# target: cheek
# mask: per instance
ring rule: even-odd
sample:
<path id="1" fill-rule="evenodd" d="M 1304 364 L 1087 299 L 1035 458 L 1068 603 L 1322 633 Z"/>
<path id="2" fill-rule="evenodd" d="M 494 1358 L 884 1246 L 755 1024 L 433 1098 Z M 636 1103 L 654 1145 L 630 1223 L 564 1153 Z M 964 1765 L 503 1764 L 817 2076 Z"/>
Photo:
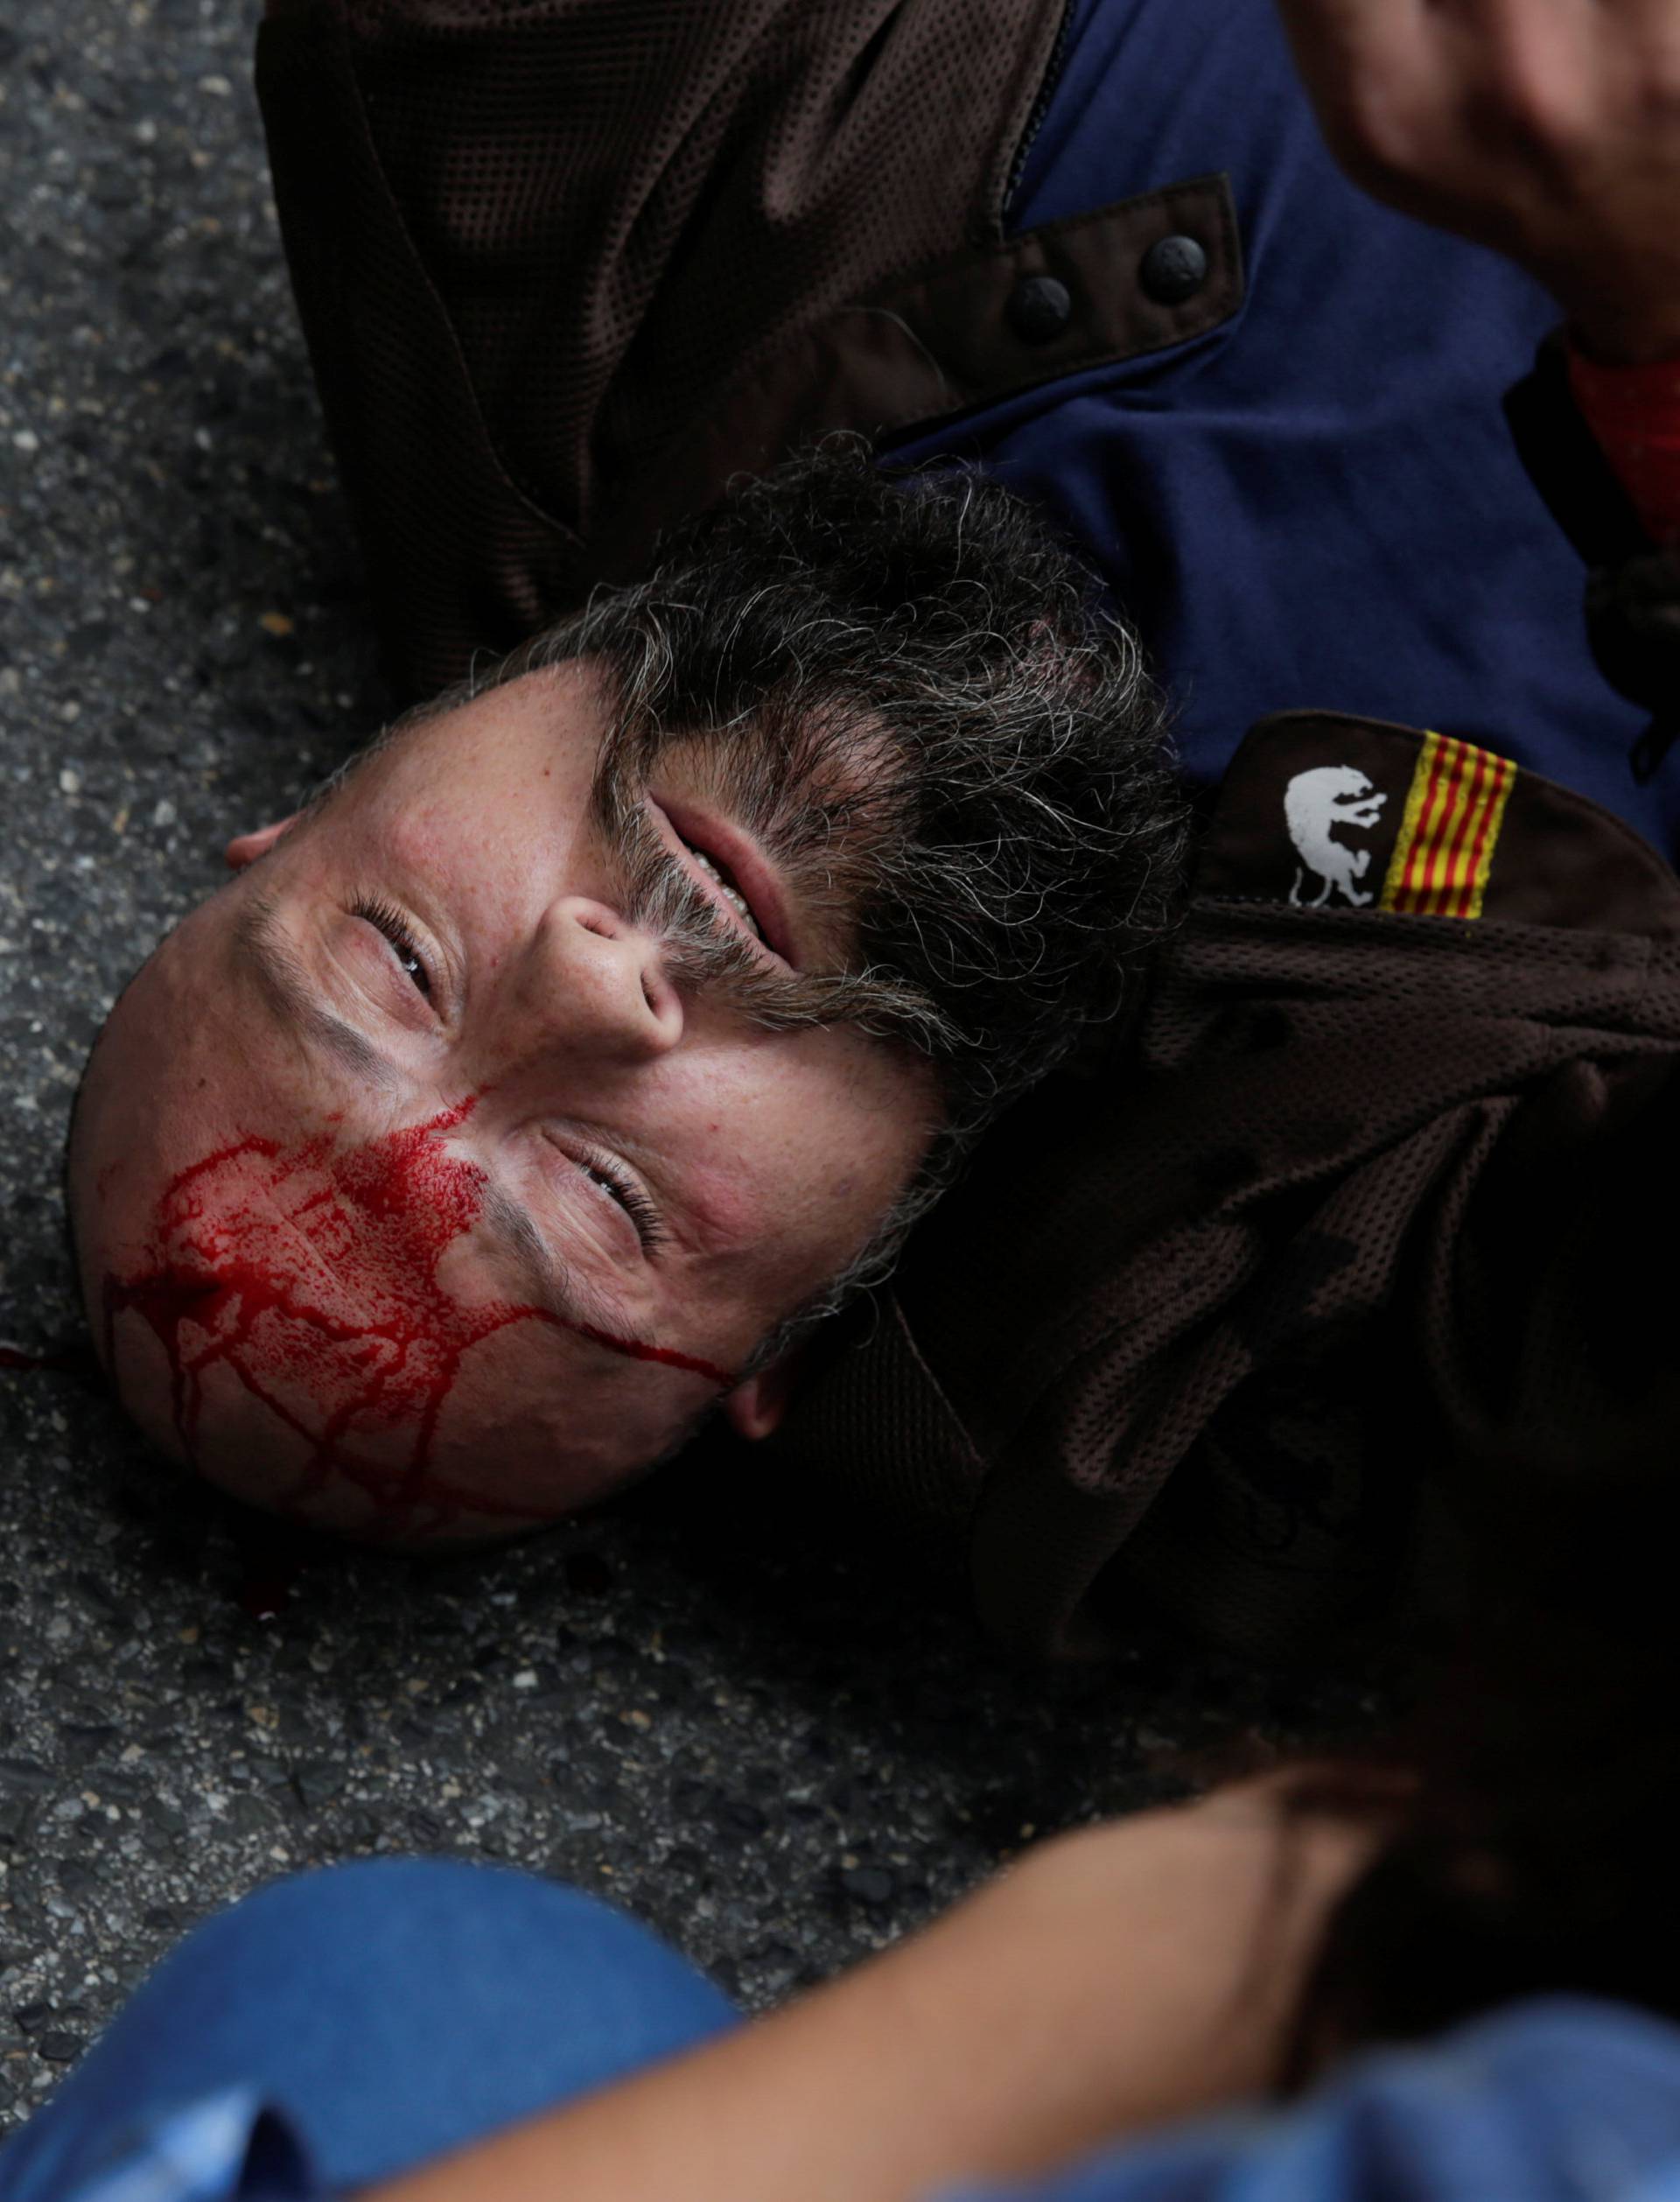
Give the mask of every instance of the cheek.
<path id="1" fill-rule="evenodd" d="M 535 856 L 531 805 L 514 803 L 495 785 L 475 782 L 437 795 L 422 794 L 405 798 L 395 789 L 376 814 L 369 842 L 374 869 L 400 892 L 406 882 L 421 882 L 441 897 L 452 917 L 471 928 L 494 927 L 503 921 L 508 881 L 531 878 Z"/>
<path id="2" fill-rule="evenodd" d="M 813 1185 L 821 1187 L 826 1200 L 854 1218 L 860 1210 L 872 1214 L 890 1204 L 913 1173 L 932 1137 L 936 1119 L 931 1079 L 920 1064 L 900 1067 L 881 1051 L 853 1041 L 826 1077 L 805 1094 L 794 1117 L 794 1128 Z"/>
<path id="3" fill-rule="evenodd" d="M 800 1034 L 801 1040 L 841 1043 L 802 1051 L 809 1059 L 793 1062 L 766 1092 L 717 1112 L 716 1167 L 705 1179 L 713 1211 L 734 1223 L 736 1240 L 754 1237 L 780 1245 L 804 1284 L 849 1259 L 909 1180 L 932 1134 L 931 1082 L 918 1066 L 907 1075 L 847 1034 Z"/>
<path id="4" fill-rule="evenodd" d="M 421 876 L 492 898 L 512 880 L 564 879 L 586 829 L 601 730 L 587 681 L 574 666 L 523 677 L 421 729 L 398 747 L 390 773 L 379 789 L 371 819 L 382 845 Z"/>

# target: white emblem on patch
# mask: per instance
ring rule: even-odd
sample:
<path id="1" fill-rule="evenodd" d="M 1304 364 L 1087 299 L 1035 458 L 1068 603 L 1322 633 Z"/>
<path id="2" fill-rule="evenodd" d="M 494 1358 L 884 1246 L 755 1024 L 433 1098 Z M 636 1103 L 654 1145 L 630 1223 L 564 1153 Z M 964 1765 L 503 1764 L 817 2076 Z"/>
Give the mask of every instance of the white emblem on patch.
<path id="1" fill-rule="evenodd" d="M 1376 824 L 1387 799 L 1360 770 L 1345 766 L 1314 768 L 1292 776 L 1284 790 L 1284 804 L 1289 836 L 1301 860 L 1289 899 L 1292 904 L 1302 904 L 1301 888 L 1309 871 L 1321 880 L 1320 891 L 1305 907 L 1321 908 L 1337 887 L 1349 903 L 1362 906 L 1374 901 L 1374 894 L 1354 884 L 1366 875 L 1371 857 L 1368 848 L 1353 848 L 1333 838 L 1332 828 L 1339 825 L 1368 831 Z"/>

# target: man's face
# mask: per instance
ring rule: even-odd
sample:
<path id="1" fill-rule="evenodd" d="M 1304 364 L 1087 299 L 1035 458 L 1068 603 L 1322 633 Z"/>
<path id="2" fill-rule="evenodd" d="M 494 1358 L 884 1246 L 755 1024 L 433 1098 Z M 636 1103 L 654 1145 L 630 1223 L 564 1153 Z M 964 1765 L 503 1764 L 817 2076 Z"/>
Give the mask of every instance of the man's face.
<path id="1" fill-rule="evenodd" d="M 617 776 L 619 815 L 597 793 L 606 718 L 588 667 L 576 663 L 527 677 L 402 734 L 300 823 L 232 845 L 240 876 L 178 928 L 122 997 L 89 1069 L 71 1163 L 84 1288 L 125 1399 L 153 1436 L 239 1496 L 354 1532 L 412 1539 L 523 1528 L 599 1497 L 669 1448 L 720 1397 L 743 1428 L 768 1425 L 774 1373 L 736 1380 L 760 1340 L 858 1253 L 914 1168 L 936 1121 L 932 1078 L 917 1059 L 848 1025 L 797 1022 L 820 974 L 842 970 L 851 941 L 836 864 L 788 862 L 734 801 L 747 733 L 723 770 L 718 738 L 673 741 Z"/>

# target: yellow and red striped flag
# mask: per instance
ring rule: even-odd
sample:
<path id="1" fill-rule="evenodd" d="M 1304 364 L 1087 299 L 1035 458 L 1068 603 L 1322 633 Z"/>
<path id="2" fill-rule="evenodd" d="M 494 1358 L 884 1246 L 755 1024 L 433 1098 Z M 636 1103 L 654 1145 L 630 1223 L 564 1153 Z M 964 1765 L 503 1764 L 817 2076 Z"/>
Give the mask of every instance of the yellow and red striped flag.
<path id="1" fill-rule="evenodd" d="M 1511 761 L 1460 740 L 1427 732 L 1409 790 L 1400 830 L 1378 904 L 1384 911 L 1473 919 L 1479 917 L 1507 803 L 1518 768 Z"/>

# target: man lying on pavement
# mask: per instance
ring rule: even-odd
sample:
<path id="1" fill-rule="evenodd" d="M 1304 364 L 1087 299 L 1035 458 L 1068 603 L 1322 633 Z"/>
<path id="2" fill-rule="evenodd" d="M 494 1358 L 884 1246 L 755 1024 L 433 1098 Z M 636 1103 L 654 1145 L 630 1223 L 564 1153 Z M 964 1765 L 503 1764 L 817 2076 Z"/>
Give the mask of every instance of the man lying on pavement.
<path id="1" fill-rule="evenodd" d="M 1538 1435 L 1578 1459 L 1593 1432 L 1646 1412 L 1640 1312 L 1628 1233 L 1666 1197 L 1661 1097 L 1673 1049 L 1675 882 L 1632 826 L 1668 845 L 1660 734 L 1628 770 L 1627 740 L 1642 720 L 1616 700 L 1589 658 L 1566 600 L 1579 569 L 1535 495 L 1497 420 L 1502 369 L 1554 312 L 1535 278 L 1552 286 L 1591 357 L 1569 368 L 1602 437 L 1618 452 L 1662 444 L 1661 424 L 1635 434 L 1641 371 L 1616 366 L 1675 340 L 1654 305 L 1663 155 L 1628 131 L 1628 206 L 1595 200 L 1581 184 L 1496 202 L 1419 197 L 1519 266 L 1376 213 L 1338 188 L 1304 138 L 1304 108 L 1278 110 L 1291 157 L 1239 175 L 1250 275 L 1288 293 L 1292 256 L 1337 247 L 1334 280 L 1320 282 L 1314 342 L 1286 370 L 1261 340 L 1257 291 L 1242 313 L 1187 324 L 1148 319 L 1145 250 L 1101 369 L 1054 345 L 1092 228 L 1118 234 L 1138 206 L 1109 208 L 1100 223 L 1009 231 L 920 277 L 931 319 L 909 323 L 917 359 L 958 304 L 1019 298 L 1015 321 L 1045 327 L 1029 400 L 1023 368 L 989 349 L 968 380 L 918 383 L 889 403 L 856 361 L 811 376 L 812 348 L 905 324 L 904 298 L 878 269 L 829 270 L 839 298 L 747 289 L 757 333 L 696 347 L 722 376 L 718 400 L 662 426 L 642 410 L 648 363 L 674 357 L 667 307 L 697 313 L 717 293 L 685 279 L 718 252 L 746 249 L 707 227 L 737 202 L 700 192 L 692 167 L 669 173 L 691 221 L 654 224 L 640 246 L 683 237 L 683 257 L 591 263 L 619 319 L 578 316 L 539 383 L 506 371 L 512 350 L 484 285 L 464 284 L 455 382 L 435 360 L 428 390 L 447 413 L 461 374 L 500 449 L 571 455 L 570 521 L 493 494 L 498 476 L 459 418 L 439 461 L 461 480 L 460 527 L 391 501 L 438 485 L 388 441 L 413 431 L 413 407 L 366 403 L 399 353 L 348 339 L 414 306 L 423 248 L 445 233 L 411 218 L 400 236 L 380 228 L 396 202 L 437 214 L 464 167 L 446 149 L 495 141 L 508 98 L 550 82 L 532 56 L 587 34 L 588 8 L 479 30 L 306 0 L 277 8 L 266 32 L 266 96 L 290 242 L 307 315 L 360 252 L 389 283 L 333 293 L 345 310 L 332 327 L 315 318 L 316 355 L 375 559 L 388 633 L 459 656 L 499 620 L 565 596 L 743 460 L 772 459 L 788 426 L 904 424 L 906 408 L 997 400 L 920 443 L 972 445 L 1051 501 L 1079 502 L 1077 466 L 1017 440 L 1054 419 L 1091 460 L 1086 532 L 1112 584 L 1146 545 L 1141 603 L 1168 673 L 1192 682 L 1184 749 L 1194 782 L 1231 759 L 1240 720 L 1197 717 L 1215 660 L 1269 704 L 1281 674 L 1337 707 L 1264 730 L 1227 771 L 1189 921 L 1096 1078 L 1061 1081 L 1012 1113 L 960 1190 L 914 1237 L 886 1319 L 825 1368 L 795 1357 L 786 1326 L 869 1266 L 875 1221 L 899 1205 L 938 1116 L 972 1126 L 968 1097 L 916 1103 L 929 1037 L 963 1020 L 922 966 L 868 975 L 899 991 L 843 1034 L 911 1068 L 872 1093 L 861 1068 L 835 1066 L 871 1130 L 816 1114 L 802 1085 L 791 1095 L 803 1147 L 780 1127 L 770 1137 L 790 1173 L 760 1200 L 778 1232 L 780 1304 L 769 1296 L 662 1301 L 660 1322 L 617 1328 L 612 1309 L 567 1305 L 562 1349 L 500 1276 L 455 1287 L 444 1238 L 507 1221 L 476 1174 L 498 1113 L 469 1082 L 353 1137 L 326 1120 L 275 1126 L 247 1104 L 281 1098 L 272 1072 L 195 972 L 172 1004 L 204 1066 L 169 1064 L 165 1125 L 123 1178 L 101 1154 L 97 1071 L 76 1165 L 89 1289 L 114 1342 L 150 1358 L 150 1424 L 216 1472 L 286 1504 L 425 1527 L 471 1525 L 452 1497 L 448 1522 L 425 1482 L 447 1445 L 495 1473 L 518 1461 L 512 1490 L 478 1508 L 505 1523 L 537 1518 L 610 1483 L 679 1439 L 707 1398 L 728 1392 L 742 1428 L 766 1432 L 790 1397 L 789 1442 L 808 1479 L 851 1504 L 872 1491 L 967 1557 L 983 1611 L 1016 1641 L 1066 1647 L 1089 1640 L 1138 1595 L 1165 1600 L 1251 1644 L 1391 1595 L 1437 1540 L 1418 1464 L 1450 1437 L 1494 1449 Z M 322 57 L 335 84 L 375 83 L 377 127 L 355 142 L 389 170 L 363 218 L 309 227 L 322 173 L 300 165 L 289 89 Z M 411 740 L 446 746 L 486 805 L 469 822 L 485 880 L 536 881 L 514 824 L 532 805 L 548 754 L 506 750 L 506 725 L 432 720 L 361 780 L 375 796 Z M 1074 145 L 1081 103 L 1121 96 L 1124 77 L 1081 78 L 1080 56 L 1161 53 L 1166 16 L 1141 0 L 1074 10 L 1016 195 L 1040 146 Z M 743 85 L 801 54 L 841 101 L 888 97 L 919 21 L 931 39 L 949 8 L 906 16 L 872 74 L 831 68 L 822 40 L 804 48 L 771 10 L 718 11 L 719 39 L 760 57 Z M 981 928 L 981 985 L 1042 968 L 1013 946 L 989 871 L 939 914 L 932 963 L 963 974 L 957 934 Z M 244 1234 L 340 1288 L 368 1251 L 401 1273 L 408 1297 L 388 1298 L 383 1272 L 367 1294 L 378 1321 L 228 1264 Z M 423 998 L 436 984 L 414 909 L 390 908 L 377 880 L 346 888 L 357 954 L 384 952 Z M 1660 656 L 1640 642 L 1667 568 L 1648 560 L 1608 600 L 1599 628 L 1615 669 L 1635 689 L 1661 691 Z M 1639 519 L 1612 484 L 1590 482 L 1572 507 L 1578 530 L 1606 558 L 1642 547 Z M 705 768 L 724 726 L 754 726 L 771 682 L 696 719 L 691 698 L 662 728 Z M 1334 564 L 1356 576 L 1352 611 L 1329 617 L 1301 562 L 1311 502 Z M 251 1340 L 284 1333 L 287 1380 L 314 1403 L 281 1413 L 241 1371 Z M 670 826 L 718 909 L 754 902 L 730 852 Z M 1208 126 L 1181 70 L 1130 111 L 1205 144 Z M 1103 817 L 1141 834 L 1153 893 L 1167 885 L 1167 814 L 1142 795 Z M 951 189 L 998 193 L 999 80 Z M 806 375 L 802 403 L 781 411 L 743 365 L 781 348 Z M 737 1086 L 708 1087 L 707 1138 L 758 1142 Z M 270 1006 L 287 1002 L 271 929 L 248 920 L 240 936 Z M 1346 716 L 1400 695 L 1451 731 L 1423 737 Z M 593 1169 L 627 1220 L 612 1224 L 627 1260 L 639 1191 L 593 1140 Z M 1215 75 L 1271 51 L 1256 14 L 1206 53 Z M 693 52 L 628 41 L 680 107 Z M 836 1216 L 784 1208 L 784 1183 L 842 1186 L 858 1207 Z M 365 1474 L 327 1473 L 367 1431 L 401 1434 Z M 491 253 L 514 295 L 551 305 L 535 263 Z M 977 810 L 952 845 L 990 859 L 1012 838 Z M 1097 999 L 1111 1002 L 1114 974 L 1045 1017 L 1063 1037 Z M 562 167 L 598 141 L 556 111 L 550 150 Z M 641 143 L 618 116 L 606 180 L 633 178 Z M 434 263 L 445 300 L 485 220 Z M 1196 534 L 1208 510 L 1253 518 L 1225 529 L 1227 557 Z M 573 1380 L 584 1346 L 598 1360 L 603 1409 Z M 1661 483 L 1634 482 L 1648 529 L 1664 525 Z M 1204 545 L 1194 565 L 1167 556 L 1164 524 Z M 335 1235 L 305 1254 L 296 1217 L 321 1217 Z M 1230 233 L 1190 241 L 1228 276 Z M 268 855 L 277 875 L 307 860 L 307 838 Z M 1228 647 L 1213 649 L 1198 607 L 1220 607 Z M 284 1217 L 221 1231 L 222 1207 Z M 1177 220 L 1186 202 L 1167 187 L 1147 221 Z M 745 375 L 756 401 L 731 412 L 724 385 Z M 508 1361 L 543 1347 L 539 1375 L 510 1377 Z M 1340 34 L 1315 20 L 1303 32 L 1309 57 Z M 1130 885 L 1107 920 L 1130 944 Z M 429 136 L 391 87 L 419 87 Z M 148 1313 L 149 1279 L 168 1275 L 174 1299 Z M 416 340 L 400 349 L 410 378 L 434 356 Z M 426 819 L 405 782 L 387 810 Z M 1260 104 L 1215 102 L 1221 129 Z M 1561 401 L 1550 417 L 1559 436 L 1572 417 Z"/>

